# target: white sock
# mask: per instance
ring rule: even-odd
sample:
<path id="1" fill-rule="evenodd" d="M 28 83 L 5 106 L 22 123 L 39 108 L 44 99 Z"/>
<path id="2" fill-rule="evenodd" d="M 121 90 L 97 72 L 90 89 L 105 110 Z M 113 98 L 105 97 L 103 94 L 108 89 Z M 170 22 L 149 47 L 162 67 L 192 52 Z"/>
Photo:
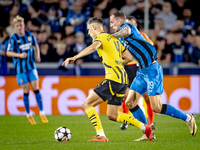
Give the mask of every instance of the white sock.
<path id="1" fill-rule="evenodd" d="M 146 127 L 143 123 L 142 129 L 141 129 L 143 132 L 144 133 L 146 129 Z"/>
<path id="2" fill-rule="evenodd" d="M 31 116 L 30 113 L 27 113 L 26 116 L 29 117 Z"/>
<path id="3" fill-rule="evenodd" d="M 40 111 L 40 115 L 44 115 L 44 111 Z"/>
<path id="4" fill-rule="evenodd" d="M 189 122 L 191 119 L 191 117 L 188 113 L 187 116 L 186 122 Z"/>
<path id="5" fill-rule="evenodd" d="M 104 132 L 102 128 L 101 130 L 99 130 L 97 131 L 97 135 L 106 137 Z"/>

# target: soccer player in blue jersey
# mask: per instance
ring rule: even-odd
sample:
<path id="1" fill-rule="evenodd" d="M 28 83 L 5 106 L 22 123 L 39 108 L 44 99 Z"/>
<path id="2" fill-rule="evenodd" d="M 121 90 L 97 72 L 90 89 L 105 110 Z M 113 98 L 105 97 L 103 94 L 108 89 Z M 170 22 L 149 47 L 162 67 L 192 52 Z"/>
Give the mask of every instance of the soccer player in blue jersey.
<path id="1" fill-rule="evenodd" d="M 39 47 L 33 34 L 29 31 L 25 31 L 24 19 L 20 16 L 16 16 L 13 20 L 13 24 L 15 28 L 16 32 L 16 33 L 11 36 L 8 43 L 7 54 L 7 56 L 12 57 L 13 57 L 13 61 L 16 73 L 17 81 L 17 82 L 22 88 L 24 93 L 23 98 L 23 100 L 25 108 L 27 114 L 27 118 L 30 124 L 32 125 L 36 124 L 35 120 L 34 119 L 30 113 L 29 100 L 29 85 L 28 83 L 30 82 L 32 88 L 35 94 L 36 99 L 40 110 L 40 117 L 43 123 L 48 123 L 48 121 L 45 115 L 44 114 L 43 108 L 42 97 L 39 90 L 38 79 L 38 74 L 36 68 L 35 60 L 40 63 L 40 56 Z M 33 55 L 36 54 L 35 56 Z"/>
<path id="2" fill-rule="evenodd" d="M 125 101 L 129 91 L 131 84 L 136 76 L 137 71 L 138 67 L 137 62 L 138 61 L 134 60 L 133 61 L 126 65 L 124 67 L 127 73 L 129 80 L 129 84 L 124 97 L 125 97 L 124 101 L 122 105 L 122 110 L 124 109 Z M 147 90 L 143 96 L 143 97 L 146 103 L 148 116 L 148 124 L 151 124 L 152 126 L 152 130 L 157 130 L 155 126 L 154 125 L 154 116 L 153 112 L 151 108 L 149 98 Z M 142 110 L 139 105 L 136 105 L 134 108 L 130 109 L 129 113 L 131 112 L 134 117 L 138 120 L 145 124 L 147 124 L 147 121 L 145 116 Z M 127 18 L 126 16 L 126 22 L 128 22 L 133 25 L 137 28 L 137 22 L 136 18 L 132 16 L 128 16 Z M 153 45 L 153 43 L 146 34 L 140 31 L 139 31 L 145 39 L 148 42 Z M 148 139 L 144 133 L 143 136 L 140 138 L 133 141 L 144 141 L 148 140 Z M 119 39 L 124 46 L 127 47 L 128 47 L 126 41 L 125 42 L 124 38 L 119 38 Z M 128 126 L 124 124 L 122 124 L 120 128 L 122 131 L 122 129 L 126 129 Z M 152 140 L 156 140 L 156 138 L 154 134 L 153 133 Z"/>
<path id="3" fill-rule="evenodd" d="M 136 77 L 131 85 L 130 90 L 128 96 L 126 100 L 126 106 L 130 109 L 134 108 L 137 104 L 141 96 L 147 91 L 149 96 L 150 101 L 152 110 L 156 113 L 165 114 L 177 118 L 181 119 L 186 122 L 190 130 L 191 135 L 195 137 L 197 130 L 197 126 L 195 120 L 195 116 L 192 114 L 186 114 L 180 111 L 174 107 L 168 104 L 161 104 L 161 96 L 163 92 L 163 74 L 162 67 L 157 61 L 157 53 L 155 48 L 152 44 L 148 43 L 142 35 L 137 29 L 136 27 L 129 23 L 125 22 L 126 18 L 125 13 L 118 11 L 113 13 L 110 17 L 110 27 L 116 32 L 112 35 L 118 38 L 124 38 L 126 42 L 129 46 L 128 50 L 132 55 L 134 59 L 138 62 L 139 66 Z"/>

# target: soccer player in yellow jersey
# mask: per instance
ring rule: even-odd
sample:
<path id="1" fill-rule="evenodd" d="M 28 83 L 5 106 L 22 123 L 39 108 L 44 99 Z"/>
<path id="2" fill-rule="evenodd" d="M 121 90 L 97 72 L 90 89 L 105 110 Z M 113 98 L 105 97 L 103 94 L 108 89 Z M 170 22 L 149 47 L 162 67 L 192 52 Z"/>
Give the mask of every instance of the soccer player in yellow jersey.
<path id="1" fill-rule="evenodd" d="M 124 94 L 126 90 L 128 82 L 126 71 L 124 69 L 123 64 L 127 64 L 129 62 L 133 59 L 130 54 L 120 42 L 118 39 L 107 33 L 104 33 L 103 28 L 103 22 L 101 18 L 92 17 L 94 18 L 89 19 L 87 23 L 87 27 L 89 34 L 93 39 L 93 43 L 81 52 L 75 56 L 67 59 L 62 64 L 66 66 L 71 63 L 72 63 L 77 59 L 85 56 L 97 50 L 105 69 L 105 79 L 99 84 L 95 88 L 83 103 L 83 107 L 89 119 L 95 128 L 97 134 L 94 139 L 87 141 L 90 142 L 109 142 L 108 138 L 105 136 L 103 128 L 98 114 L 94 107 L 106 101 L 107 101 L 107 113 L 108 119 L 114 121 L 128 124 L 129 125 L 135 126 L 143 131 L 151 141 L 152 139 L 152 133 L 150 125 L 144 124 L 128 114 L 123 113 L 119 113 L 119 109 L 123 100 Z"/>

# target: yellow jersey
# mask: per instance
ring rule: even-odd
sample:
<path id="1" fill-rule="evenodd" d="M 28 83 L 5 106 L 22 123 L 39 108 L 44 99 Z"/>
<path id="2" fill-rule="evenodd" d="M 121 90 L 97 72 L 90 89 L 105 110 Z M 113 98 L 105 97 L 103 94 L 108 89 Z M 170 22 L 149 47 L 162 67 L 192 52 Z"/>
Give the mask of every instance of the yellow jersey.
<path id="1" fill-rule="evenodd" d="M 98 41 L 102 42 L 101 43 L 101 45 L 97 50 L 97 52 L 104 66 L 105 70 L 105 78 L 122 84 L 128 84 L 128 81 L 127 74 L 123 66 L 122 61 L 122 52 L 125 51 L 125 47 L 121 44 L 119 40 L 110 34 L 102 32 L 103 33 L 98 34 L 93 40 L 93 42 Z"/>

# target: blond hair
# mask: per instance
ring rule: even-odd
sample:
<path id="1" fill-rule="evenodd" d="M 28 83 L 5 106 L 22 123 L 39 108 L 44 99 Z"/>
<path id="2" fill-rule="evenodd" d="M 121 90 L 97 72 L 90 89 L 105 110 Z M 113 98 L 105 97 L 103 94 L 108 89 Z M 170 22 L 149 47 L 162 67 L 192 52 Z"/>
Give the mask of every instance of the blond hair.
<path id="1" fill-rule="evenodd" d="M 63 42 L 62 43 L 61 41 L 57 43 L 57 47 L 59 47 L 66 48 L 67 44 Z"/>
<path id="2" fill-rule="evenodd" d="M 19 22 L 24 22 L 24 18 L 23 18 L 18 15 L 13 19 L 12 23 L 13 25 Z"/>

